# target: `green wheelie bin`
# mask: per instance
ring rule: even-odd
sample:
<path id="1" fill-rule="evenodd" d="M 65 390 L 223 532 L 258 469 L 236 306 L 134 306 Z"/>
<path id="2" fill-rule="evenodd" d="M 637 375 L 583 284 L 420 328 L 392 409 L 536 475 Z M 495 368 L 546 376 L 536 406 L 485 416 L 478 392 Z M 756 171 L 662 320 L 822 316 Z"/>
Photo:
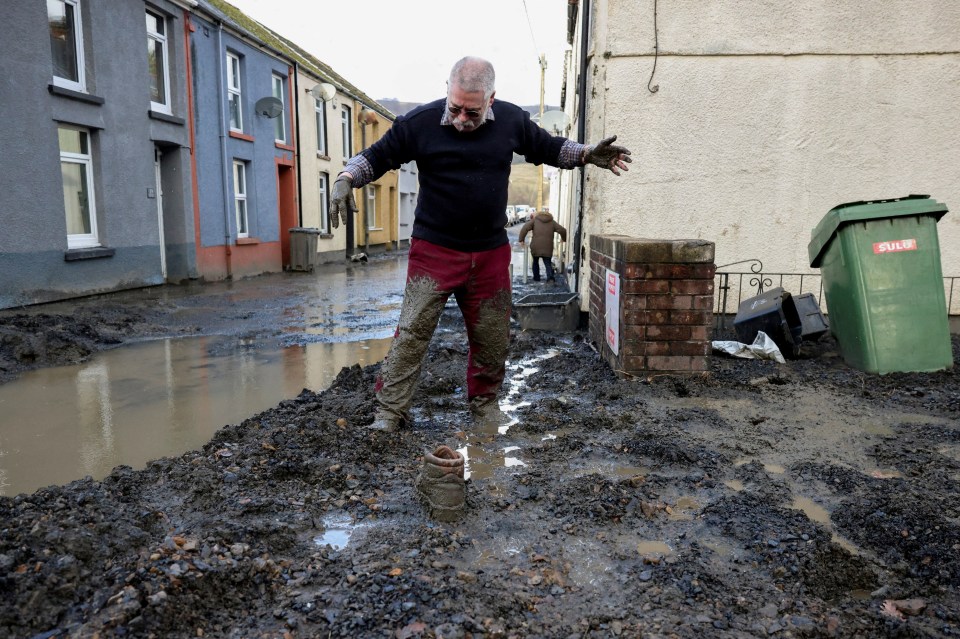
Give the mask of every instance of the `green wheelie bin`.
<path id="1" fill-rule="evenodd" d="M 953 366 L 937 229 L 937 222 L 948 210 L 945 205 L 925 195 L 911 195 L 903 198 L 846 203 L 831 209 L 812 232 L 808 248 L 811 267 L 820 268 L 831 331 L 837 340 L 841 354 L 849 366 L 871 373 L 942 370 Z"/>

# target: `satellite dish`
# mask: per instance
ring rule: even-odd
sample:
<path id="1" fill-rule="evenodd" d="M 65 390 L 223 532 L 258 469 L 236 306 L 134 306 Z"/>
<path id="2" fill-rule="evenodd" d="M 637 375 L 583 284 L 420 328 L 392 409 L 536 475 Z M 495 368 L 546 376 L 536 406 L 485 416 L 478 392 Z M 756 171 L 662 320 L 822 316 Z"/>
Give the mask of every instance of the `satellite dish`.
<path id="1" fill-rule="evenodd" d="M 255 109 L 256 113 L 264 117 L 272 119 L 277 117 L 283 112 L 283 105 L 282 101 L 275 97 L 270 96 L 259 99 L 255 104 Z"/>
<path id="2" fill-rule="evenodd" d="M 326 102 L 332 99 L 336 93 L 336 88 L 334 85 L 327 83 L 320 83 L 309 90 L 310 95 L 318 100 Z"/>
<path id="3" fill-rule="evenodd" d="M 541 127 L 556 134 L 564 132 L 570 123 L 570 118 L 565 112 L 558 110 L 553 110 L 545 112 L 539 122 Z"/>

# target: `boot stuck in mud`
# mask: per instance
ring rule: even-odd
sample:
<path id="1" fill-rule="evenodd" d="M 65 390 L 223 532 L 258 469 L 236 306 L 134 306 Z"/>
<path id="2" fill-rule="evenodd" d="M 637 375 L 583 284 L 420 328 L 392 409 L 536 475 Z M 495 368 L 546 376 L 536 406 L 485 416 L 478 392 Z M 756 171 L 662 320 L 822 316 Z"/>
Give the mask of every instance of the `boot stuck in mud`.
<path id="1" fill-rule="evenodd" d="M 455 521 L 462 516 L 465 504 L 465 485 L 464 476 L 465 460 L 462 454 L 445 445 L 437 447 L 432 453 L 425 453 L 422 469 L 417 478 L 415 487 L 418 496 L 431 517 L 441 521 Z"/>

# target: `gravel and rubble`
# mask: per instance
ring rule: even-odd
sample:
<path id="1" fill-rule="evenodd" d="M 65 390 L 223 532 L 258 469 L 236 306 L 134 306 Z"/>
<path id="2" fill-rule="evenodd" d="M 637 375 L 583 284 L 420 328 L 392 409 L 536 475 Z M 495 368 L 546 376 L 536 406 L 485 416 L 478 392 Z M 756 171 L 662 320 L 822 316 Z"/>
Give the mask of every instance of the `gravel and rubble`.
<path id="1" fill-rule="evenodd" d="M 472 423 L 464 395 L 466 341 L 457 310 L 447 310 L 431 346 L 415 401 L 414 427 L 392 434 L 370 433 L 377 366 L 344 368 L 328 390 L 310 391 L 220 430 L 204 448 L 149 463 L 143 470 L 120 466 L 100 482 L 88 478 L 0 500 L 0 637 L 473 637 L 960 637 L 960 384 L 956 373 L 867 375 L 846 367 L 828 335 L 785 364 L 715 357 L 708 375 L 618 379 L 580 332 L 560 334 L 514 330 L 503 399 L 511 424 L 497 428 Z M 465 517 L 454 524 L 431 521 L 416 499 L 413 485 L 424 452 L 442 444 L 466 451 L 470 470 Z M 113 324 L 89 320 L 106 342 L 164 331 L 163 318 L 147 310 L 114 310 Z M 62 329 L 83 315 L 28 326 L 38 344 L 70 343 Z M 6 313 L 0 330 L 10 350 L 18 319 L 37 314 Z M 960 358 L 960 340 L 953 336 L 954 359 Z"/>

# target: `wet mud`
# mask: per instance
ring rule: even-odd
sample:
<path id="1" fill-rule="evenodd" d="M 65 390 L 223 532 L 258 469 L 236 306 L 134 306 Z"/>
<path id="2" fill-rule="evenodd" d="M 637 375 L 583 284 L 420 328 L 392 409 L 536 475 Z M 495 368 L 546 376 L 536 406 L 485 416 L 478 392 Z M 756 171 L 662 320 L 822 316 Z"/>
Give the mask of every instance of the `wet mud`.
<path id="1" fill-rule="evenodd" d="M 502 405 L 510 421 L 495 427 L 473 424 L 465 398 L 467 343 L 458 309 L 447 308 L 431 343 L 412 408 L 413 426 L 395 433 L 369 433 L 378 365 L 343 369 L 329 390 L 307 390 L 274 408 L 222 429 L 202 449 L 149 463 L 142 471 L 120 466 L 102 481 L 82 480 L 0 500 L 0 636 L 21 637 L 788 637 L 956 637 L 960 632 L 960 386 L 956 373 L 865 375 L 845 366 L 828 336 L 785 364 L 714 357 L 709 375 L 618 379 L 581 333 L 512 332 Z M 415 495 L 414 483 L 424 452 L 442 444 L 468 452 L 467 506 L 463 520 L 449 524 L 428 519 Z M 955 361 L 960 355 L 960 340 L 952 338 Z"/>
<path id="2" fill-rule="evenodd" d="M 382 256 L 368 265 L 321 264 L 312 274 L 277 273 L 231 282 L 197 282 L 140 289 L 14 309 L 0 309 L 0 383 L 10 382 L 22 373 L 38 368 L 79 363 L 104 350 L 139 341 L 169 337 L 212 335 L 234 337 L 256 346 L 269 344 L 283 346 L 321 341 L 345 341 L 353 332 L 381 338 L 392 336 L 396 323 L 395 310 L 402 299 L 405 260 L 395 256 Z"/>

